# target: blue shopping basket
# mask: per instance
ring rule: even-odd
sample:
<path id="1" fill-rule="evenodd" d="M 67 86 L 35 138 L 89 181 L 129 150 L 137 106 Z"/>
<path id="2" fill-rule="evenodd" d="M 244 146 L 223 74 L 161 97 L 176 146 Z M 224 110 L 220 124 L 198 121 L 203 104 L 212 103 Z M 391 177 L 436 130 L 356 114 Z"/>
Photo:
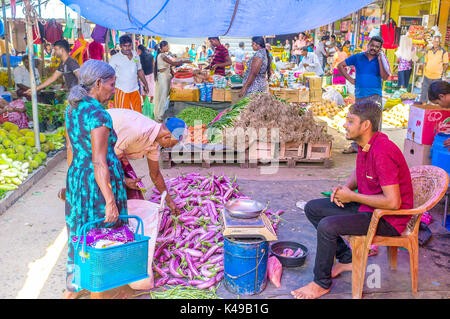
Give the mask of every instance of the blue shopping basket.
<path id="1" fill-rule="evenodd" d="M 78 241 L 75 246 L 75 270 L 73 284 L 91 292 L 101 292 L 134 282 L 149 277 L 148 272 L 148 242 L 150 237 L 144 236 L 143 231 L 143 222 L 138 216 L 130 215 L 120 215 L 119 218 L 135 218 L 138 222 L 135 234 L 135 241 L 115 246 L 104 248 L 95 248 L 86 245 L 86 240 L 80 243 L 81 238 L 85 238 L 87 227 L 105 220 L 105 218 L 100 219 L 87 223 L 83 225 L 78 236 Z M 140 235 L 138 233 L 140 228 Z"/>

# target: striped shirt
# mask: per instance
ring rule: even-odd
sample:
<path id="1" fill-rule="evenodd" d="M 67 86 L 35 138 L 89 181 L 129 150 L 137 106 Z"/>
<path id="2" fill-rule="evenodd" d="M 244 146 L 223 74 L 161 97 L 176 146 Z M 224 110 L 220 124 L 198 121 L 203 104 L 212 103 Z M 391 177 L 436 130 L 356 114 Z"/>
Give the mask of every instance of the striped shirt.
<path id="1" fill-rule="evenodd" d="M 225 46 L 221 44 L 215 48 L 213 59 L 211 63 L 211 65 L 225 63 L 229 55 L 228 51 Z M 223 67 L 217 67 L 215 70 L 215 74 L 221 75 L 225 76 L 225 68 Z"/>

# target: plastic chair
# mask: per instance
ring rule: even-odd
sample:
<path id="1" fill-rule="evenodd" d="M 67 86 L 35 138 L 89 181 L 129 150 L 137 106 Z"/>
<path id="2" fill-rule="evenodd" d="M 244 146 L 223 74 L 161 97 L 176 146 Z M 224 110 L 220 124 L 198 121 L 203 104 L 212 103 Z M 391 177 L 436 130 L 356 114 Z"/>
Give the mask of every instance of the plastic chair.
<path id="1" fill-rule="evenodd" d="M 410 266 L 413 296 L 418 292 L 418 234 L 419 226 L 422 214 L 435 206 L 443 197 L 447 190 L 449 182 L 449 176 L 444 170 L 438 167 L 429 165 L 413 167 L 410 169 L 414 194 L 414 206 L 412 209 L 396 210 L 390 210 L 376 209 L 373 213 L 370 225 L 366 236 L 343 236 L 350 242 L 352 249 L 352 298 L 361 300 L 369 250 L 371 245 L 387 246 L 388 250 L 388 261 L 391 269 L 396 269 L 397 263 L 397 250 L 399 246 L 407 249 L 410 255 Z M 376 232 L 379 220 L 383 215 L 412 215 L 406 229 L 400 236 L 392 237 L 376 236 Z"/>

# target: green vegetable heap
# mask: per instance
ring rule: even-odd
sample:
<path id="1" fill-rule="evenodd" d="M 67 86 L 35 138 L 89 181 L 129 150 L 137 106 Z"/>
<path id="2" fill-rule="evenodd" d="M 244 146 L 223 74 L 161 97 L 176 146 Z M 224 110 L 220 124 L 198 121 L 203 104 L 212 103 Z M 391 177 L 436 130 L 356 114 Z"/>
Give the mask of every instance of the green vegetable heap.
<path id="1" fill-rule="evenodd" d="M 185 122 L 187 126 L 193 126 L 201 124 L 208 124 L 215 119 L 219 112 L 216 111 L 210 108 L 204 107 L 188 107 L 184 109 L 179 113 L 178 113 L 177 117 L 181 119 Z"/>

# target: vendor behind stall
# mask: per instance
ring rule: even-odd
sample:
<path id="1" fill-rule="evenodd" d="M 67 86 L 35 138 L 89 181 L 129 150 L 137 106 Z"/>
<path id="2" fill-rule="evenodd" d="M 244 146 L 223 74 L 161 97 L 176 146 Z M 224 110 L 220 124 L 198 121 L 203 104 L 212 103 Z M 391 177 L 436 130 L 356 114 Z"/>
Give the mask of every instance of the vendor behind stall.
<path id="1" fill-rule="evenodd" d="M 78 75 L 80 67 L 76 60 L 69 56 L 70 48 L 70 44 L 65 40 L 59 40 L 54 43 L 54 52 L 55 56 L 61 60 L 61 61 L 57 69 L 49 78 L 39 85 L 37 86 L 36 90 L 38 91 L 49 86 L 63 76 L 66 87 L 69 90 L 78 84 Z M 23 94 L 31 95 L 31 89 L 29 89 Z"/>
<path id="2" fill-rule="evenodd" d="M 162 122 L 165 109 L 165 105 L 170 92 L 170 85 L 172 77 L 171 70 L 172 65 L 176 67 L 183 65 L 185 63 L 191 63 L 190 59 L 187 58 L 179 60 L 172 59 L 169 55 L 169 45 L 167 41 L 161 41 L 158 45 L 154 72 L 155 74 L 156 86 L 155 91 L 154 116 L 155 120 Z"/>
<path id="3" fill-rule="evenodd" d="M 29 59 L 28 55 L 22 56 L 23 65 L 17 66 L 13 72 L 15 85 L 16 87 L 16 92 L 18 97 L 25 97 L 29 102 L 31 99 L 31 95 L 24 93 L 29 90 L 31 86 L 30 82 L 29 63 Z M 34 71 L 36 83 L 38 85 L 41 83 L 40 78 L 40 74 L 35 66 Z"/>
<path id="4" fill-rule="evenodd" d="M 322 66 L 318 57 L 314 52 L 309 52 L 307 46 L 305 46 L 301 48 L 300 52 L 300 56 L 302 56 L 301 61 L 299 64 L 300 72 L 306 73 L 310 73 L 311 72 L 318 76 L 322 76 L 323 74 Z"/>
<path id="5" fill-rule="evenodd" d="M 209 37 L 208 39 L 212 47 L 214 47 L 214 54 L 211 63 L 204 69 L 209 69 L 214 70 L 214 75 L 220 75 L 225 76 L 225 68 L 232 65 L 232 61 L 229 54 L 228 50 L 225 46 L 221 44 L 219 37 Z"/>

